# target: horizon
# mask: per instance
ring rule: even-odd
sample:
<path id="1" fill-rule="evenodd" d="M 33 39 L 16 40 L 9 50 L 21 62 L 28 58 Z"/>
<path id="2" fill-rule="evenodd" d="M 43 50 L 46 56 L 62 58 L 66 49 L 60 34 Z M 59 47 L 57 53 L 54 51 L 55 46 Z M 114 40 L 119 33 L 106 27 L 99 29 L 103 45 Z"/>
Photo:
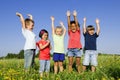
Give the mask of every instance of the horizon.
<path id="1" fill-rule="evenodd" d="M 36 40 L 37 42 L 40 38 L 38 36 L 40 30 L 44 28 L 45 29 L 47 29 L 50 35 L 49 37 L 53 45 L 52 37 L 51 34 L 52 34 L 51 29 L 51 23 L 50 16 L 54 16 L 55 18 L 55 26 L 59 25 L 59 21 L 63 21 L 64 24 L 67 30 L 67 19 L 66 14 L 67 10 L 70 10 L 72 13 L 74 9 L 75 10 L 77 11 L 77 18 L 80 24 L 81 34 L 81 41 L 83 48 L 84 46 L 84 38 L 82 32 L 83 18 L 86 17 L 87 19 L 87 25 L 94 25 L 96 29 L 95 19 L 98 18 L 100 21 L 100 27 L 101 29 L 99 37 L 97 39 L 97 46 L 98 52 L 102 53 L 113 54 L 119 54 L 120 56 L 120 47 L 119 43 L 120 39 L 119 34 L 120 26 L 119 28 L 120 22 L 119 23 L 120 13 L 120 9 L 119 11 L 120 5 L 119 6 L 120 0 L 115 0 L 117 1 L 111 0 L 112 1 L 106 0 L 99 0 L 101 1 L 95 0 L 90 1 L 86 0 L 74 1 L 75 0 L 67 1 L 62 0 L 58 1 L 54 0 L 49 1 L 45 0 L 27 1 L 29 0 L 23 1 L 18 1 L 14 0 L 10 1 L 5 0 L 1 0 L 0 7 L 1 12 L 0 17 L 0 35 L 1 39 L 0 40 L 0 58 L 1 56 L 5 56 L 9 53 L 17 53 L 24 48 L 25 39 L 24 38 L 21 31 L 22 26 L 18 17 L 16 16 L 16 12 L 20 12 L 24 17 L 25 18 L 27 18 L 27 14 L 32 14 L 35 22 L 35 26 L 33 31 L 36 35 Z M 67 52 L 68 35 L 66 32 L 65 41 L 65 52 Z M 73 15 L 71 18 L 72 21 L 73 17 Z M 51 52 L 52 53 L 53 49 Z"/>

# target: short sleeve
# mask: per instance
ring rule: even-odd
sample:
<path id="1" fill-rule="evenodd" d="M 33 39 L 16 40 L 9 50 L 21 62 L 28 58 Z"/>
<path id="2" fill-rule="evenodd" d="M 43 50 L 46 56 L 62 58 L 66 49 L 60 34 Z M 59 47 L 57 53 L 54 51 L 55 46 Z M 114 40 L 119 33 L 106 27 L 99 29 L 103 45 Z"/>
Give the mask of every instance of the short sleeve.
<path id="1" fill-rule="evenodd" d="M 87 32 L 83 33 L 83 36 L 86 36 L 87 34 Z"/>
<path id="2" fill-rule="evenodd" d="M 94 34 L 96 38 L 100 36 L 99 35 L 98 36 L 96 32 L 95 34 Z"/>

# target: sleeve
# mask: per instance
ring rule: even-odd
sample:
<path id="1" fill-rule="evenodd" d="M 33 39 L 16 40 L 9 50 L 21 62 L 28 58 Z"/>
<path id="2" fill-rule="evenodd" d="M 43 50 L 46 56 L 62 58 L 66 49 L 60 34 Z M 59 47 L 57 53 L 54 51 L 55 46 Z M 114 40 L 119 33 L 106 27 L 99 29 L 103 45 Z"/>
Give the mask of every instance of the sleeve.
<path id="1" fill-rule="evenodd" d="M 26 36 L 26 29 L 22 28 L 22 33 L 25 38 Z"/>
<path id="2" fill-rule="evenodd" d="M 87 35 L 87 31 L 86 33 L 83 33 L 83 36 L 86 36 Z"/>
<path id="3" fill-rule="evenodd" d="M 68 35 L 70 35 L 71 30 L 68 30 Z"/>
<path id="4" fill-rule="evenodd" d="M 98 36 L 96 32 L 95 35 L 96 38 L 100 36 L 99 35 Z"/>

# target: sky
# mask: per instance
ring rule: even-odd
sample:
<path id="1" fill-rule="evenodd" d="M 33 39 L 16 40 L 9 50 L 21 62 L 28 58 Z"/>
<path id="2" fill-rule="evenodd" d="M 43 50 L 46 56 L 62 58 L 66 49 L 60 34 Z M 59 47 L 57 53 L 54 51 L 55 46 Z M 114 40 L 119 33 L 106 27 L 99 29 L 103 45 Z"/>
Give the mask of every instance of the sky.
<path id="1" fill-rule="evenodd" d="M 100 25 L 101 29 L 100 35 L 97 39 L 97 44 L 98 52 L 102 53 L 115 54 L 120 54 L 120 42 L 119 44 L 120 38 L 119 32 L 120 28 L 120 0 L 0 0 L 0 58 L 1 56 L 5 56 L 9 53 L 19 53 L 19 51 L 23 49 L 25 41 L 25 40 L 21 32 L 21 24 L 19 19 L 16 15 L 16 12 L 21 12 L 19 13 L 23 14 L 24 18 L 27 18 L 27 14 L 32 14 L 35 22 L 34 30 L 33 31 L 36 35 L 36 40 L 37 42 L 40 38 L 38 36 L 39 32 L 41 29 L 45 29 L 48 30 L 50 36 L 49 37 L 50 41 L 51 39 L 52 46 L 53 44 L 51 33 L 51 23 L 50 16 L 54 16 L 55 18 L 55 26 L 60 25 L 59 22 L 62 21 L 63 21 L 66 28 L 67 30 L 67 22 L 66 11 L 69 10 L 70 10 L 72 14 L 73 10 L 76 10 L 78 14 L 77 17 L 79 22 L 81 26 L 81 30 L 82 32 L 83 18 L 86 17 L 87 19 L 87 25 L 94 25 L 96 28 L 95 20 L 97 17 L 100 21 Z M 66 34 L 65 39 L 65 49 L 67 53 L 68 34 Z M 81 40 L 83 47 L 84 45 L 84 38 L 82 34 L 81 36 Z M 73 20 L 73 18 L 71 15 L 71 20 Z"/>

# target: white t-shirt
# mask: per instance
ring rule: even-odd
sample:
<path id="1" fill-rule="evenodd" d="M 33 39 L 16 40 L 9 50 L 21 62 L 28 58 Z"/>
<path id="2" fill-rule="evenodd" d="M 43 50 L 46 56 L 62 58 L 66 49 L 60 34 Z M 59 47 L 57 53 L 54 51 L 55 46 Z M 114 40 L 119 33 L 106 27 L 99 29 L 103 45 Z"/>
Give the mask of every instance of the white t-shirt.
<path id="1" fill-rule="evenodd" d="M 36 35 L 31 31 L 27 29 L 22 28 L 22 33 L 26 40 L 25 42 L 24 49 L 24 50 L 31 49 L 36 49 L 36 40 L 35 39 Z"/>

